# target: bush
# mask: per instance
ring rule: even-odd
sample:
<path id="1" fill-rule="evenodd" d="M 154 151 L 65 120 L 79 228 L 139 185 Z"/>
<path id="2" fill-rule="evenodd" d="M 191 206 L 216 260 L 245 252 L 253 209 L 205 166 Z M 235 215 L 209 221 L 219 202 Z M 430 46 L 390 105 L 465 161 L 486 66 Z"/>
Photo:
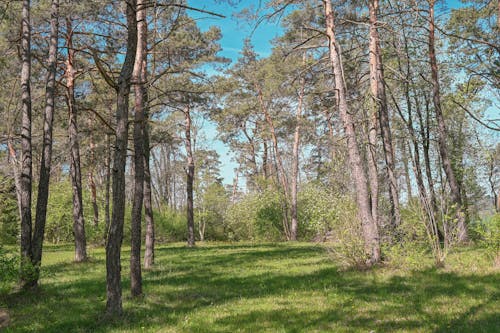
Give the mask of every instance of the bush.
<path id="1" fill-rule="evenodd" d="M 11 252 L 6 250 L 0 243 L 0 294 L 6 291 L 10 286 L 13 283 L 18 280 L 19 266 L 19 262 L 18 257 Z"/>
<path id="2" fill-rule="evenodd" d="M 272 190 L 267 190 L 261 193 L 248 194 L 241 200 L 229 206 L 225 216 L 225 229 L 227 233 L 227 238 L 234 241 L 243 240 L 251 240 L 274 241 L 283 240 L 284 236 L 282 207 L 282 198 L 280 194 Z"/>
<path id="3" fill-rule="evenodd" d="M 13 179 L 6 177 L 0 176 L 0 202 L 2 203 L 0 206 L 0 243 L 5 244 L 15 244 L 17 240 L 19 232 L 19 216 L 16 196 L 16 192 Z"/>
<path id="4" fill-rule="evenodd" d="M 500 267 L 500 213 L 498 213 L 473 225 L 472 224 L 472 228 L 479 237 L 479 243 L 484 246 L 490 259 L 491 259 L 496 267 Z"/>
<path id="5" fill-rule="evenodd" d="M 155 237 L 158 242 L 175 241 L 183 241 L 187 240 L 187 221 L 185 213 L 176 211 L 169 208 L 167 208 L 160 211 L 154 211 L 155 230 Z"/>

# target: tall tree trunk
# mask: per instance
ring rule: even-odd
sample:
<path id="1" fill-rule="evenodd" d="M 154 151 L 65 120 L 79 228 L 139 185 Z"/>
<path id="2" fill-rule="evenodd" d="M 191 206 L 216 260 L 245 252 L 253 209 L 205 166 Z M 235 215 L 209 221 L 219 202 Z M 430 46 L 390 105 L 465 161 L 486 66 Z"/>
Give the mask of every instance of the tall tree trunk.
<path id="1" fill-rule="evenodd" d="M 291 217 L 290 236 L 290 240 L 294 241 L 297 240 L 298 224 L 298 216 L 297 197 L 298 187 L 299 165 L 299 153 L 300 137 L 300 133 L 302 118 L 303 101 L 304 95 L 305 83 L 305 79 L 301 77 L 301 84 L 298 99 L 298 106 L 296 112 L 296 122 L 294 136 L 293 152 L 292 171 L 291 196 Z M 304 55 L 304 64 L 305 62 L 305 53 Z"/>
<path id="2" fill-rule="evenodd" d="M 134 65 L 137 42 L 137 27 L 136 12 L 137 8 L 135 0 L 125 0 L 123 2 L 126 7 L 127 25 L 127 45 L 125 58 L 120 73 L 116 87 L 117 96 L 116 115 L 116 141 L 114 149 L 114 156 L 112 184 L 113 203 L 112 210 L 112 215 L 106 247 L 106 271 L 107 293 L 106 313 L 111 316 L 123 313 L 122 312 L 121 266 L 120 261 L 125 209 L 125 172 L 128 137 L 128 126 L 129 98 L 131 82 L 131 77 Z"/>
<path id="3" fill-rule="evenodd" d="M 429 0 L 429 37 L 428 41 L 429 55 L 429 59 L 431 67 L 431 79 L 433 87 L 433 100 L 434 108 L 438 125 L 438 146 L 443 168 L 451 191 L 451 199 L 456 211 L 456 215 L 458 231 L 457 237 L 459 242 L 464 242 L 468 240 L 468 234 L 465 215 L 460 187 L 448 153 L 447 140 L 447 130 L 442 110 L 437 59 L 435 51 L 435 31 L 434 8 L 435 0 Z"/>
<path id="4" fill-rule="evenodd" d="M 154 226 L 154 219 L 152 205 L 152 192 L 151 183 L 150 160 L 150 146 L 148 116 L 148 112 L 145 112 L 144 141 L 144 177 L 144 203 L 146 227 L 145 243 L 144 266 L 145 269 L 149 269 L 153 266 L 154 262 L 155 231 Z"/>
<path id="5" fill-rule="evenodd" d="M 35 272 L 32 276 L 31 284 L 36 287 L 39 277 L 45 228 L 49 189 L 52 154 L 52 144 L 53 122 L 55 106 L 56 74 L 57 63 L 59 16 L 59 0 L 53 0 L 51 6 L 50 35 L 48 61 L 48 68 L 45 98 L 45 106 L 43 130 L 43 134 L 42 153 L 36 210 L 36 214 L 34 230 L 32 242 L 32 263 L 35 268 Z"/>
<path id="6" fill-rule="evenodd" d="M 392 142 L 392 134 L 391 132 L 385 85 L 384 69 L 382 59 L 380 45 L 380 40 L 378 32 L 378 16 L 379 0 L 369 0 L 370 24 L 370 77 L 372 94 L 375 99 L 383 144 L 384 154 L 387 170 L 389 185 L 392 224 L 393 228 L 401 223 L 399 200 L 399 189 L 395 173 L 394 150 Z"/>
<path id="7" fill-rule="evenodd" d="M 21 208 L 21 234 L 20 245 L 21 259 L 20 263 L 21 271 L 21 277 L 20 281 L 21 287 L 25 288 L 29 287 L 29 273 L 31 262 L 31 245 L 32 223 L 31 208 L 32 186 L 32 144 L 31 140 L 32 124 L 31 120 L 32 116 L 30 80 L 31 74 L 31 35 L 30 12 L 30 0 L 23 0 L 22 11 L 21 62 L 22 60 L 21 76 L 22 112 L 22 128 L 21 133 L 22 137 L 21 146 L 21 179 L 20 184 L 21 200 L 20 204 Z"/>
<path id="8" fill-rule="evenodd" d="M 131 248 L 130 265 L 131 293 L 134 297 L 142 294 L 141 252 L 141 232 L 142 210 L 144 195 L 144 131 L 145 119 L 144 115 L 146 106 L 146 73 L 147 43 L 147 31 L 146 10 L 143 0 L 137 0 L 137 47 L 134 68 L 132 76 L 132 80 L 134 84 L 135 100 L 135 109 L 133 134 L 134 140 L 134 189 L 131 222 Z"/>
<path id="9" fill-rule="evenodd" d="M 184 112 L 185 116 L 185 144 L 187 156 L 186 173 L 186 181 L 187 203 L 187 229 L 188 233 L 187 242 L 188 246 L 191 247 L 195 246 L 194 216 L 193 193 L 194 174 L 195 168 L 193 153 L 192 149 L 191 132 L 191 122 L 190 107 L 189 104 Z"/>
<path id="10" fill-rule="evenodd" d="M 349 112 L 345 90 L 340 48 L 336 40 L 334 14 L 330 0 L 323 0 L 326 20 L 326 31 L 329 41 L 329 53 L 331 64 L 335 78 L 335 88 L 337 95 L 338 107 L 347 140 L 348 156 L 352 174 L 356 189 L 356 198 L 363 231 L 365 246 L 365 251 L 368 258 L 367 264 L 370 265 L 380 261 L 381 255 L 378 227 L 372 217 L 371 211 L 367 177 L 363 167 L 362 160 L 356 140 L 356 135 L 353 118 Z"/>
<path id="11" fill-rule="evenodd" d="M 75 98 L 74 85 L 76 71 L 74 67 L 74 61 L 75 51 L 72 44 L 73 30 L 71 17 L 66 17 L 67 37 L 67 50 L 66 73 L 67 101 L 69 112 L 69 127 L 70 157 L 70 171 L 73 194 L 73 231 L 75 242 L 75 262 L 81 262 L 87 260 L 85 228 L 83 210 L 81 171 L 79 142 L 78 139 L 78 131 L 77 114 Z"/>
<path id="12" fill-rule="evenodd" d="M 96 162 L 95 157 L 95 150 L 96 146 L 92 136 L 90 133 L 90 162 L 88 174 L 88 179 L 91 195 L 91 199 L 93 210 L 93 225 L 97 228 L 99 221 L 99 210 L 97 202 L 97 190 L 95 181 L 94 177 L 95 165 Z M 89 118 L 89 128 L 92 124 L 91 118 Z"/>
<path id="13" fill-rule="evenodd" d="M 111 135 L 106 133 L 106 160 L 105 169 L 106 167 L 105 176 L 105 224 L 104 237 L 104 241 L 107 242 L 107 237 L 110 224 L 110 196 L 111 174 Z"/>

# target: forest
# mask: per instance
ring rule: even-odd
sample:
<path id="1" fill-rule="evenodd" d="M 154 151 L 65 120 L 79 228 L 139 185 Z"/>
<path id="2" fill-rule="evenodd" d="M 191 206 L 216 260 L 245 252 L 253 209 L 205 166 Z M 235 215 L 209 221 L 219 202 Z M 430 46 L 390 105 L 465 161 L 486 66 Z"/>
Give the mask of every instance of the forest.
<path id="1" fill-rule="evenodd" d="M 488 0 L 208 0 L 3 0 L 0 4 L 0 294 L 0 332 L 28 332 L 495 332 L 500 326 L 500 84 L 500 1 Z"/>

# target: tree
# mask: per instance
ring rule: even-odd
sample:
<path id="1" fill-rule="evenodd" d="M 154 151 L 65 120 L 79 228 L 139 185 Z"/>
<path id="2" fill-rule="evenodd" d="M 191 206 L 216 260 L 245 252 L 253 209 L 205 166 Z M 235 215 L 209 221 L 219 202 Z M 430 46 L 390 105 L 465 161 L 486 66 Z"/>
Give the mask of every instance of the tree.
<path id="1" fill-rule="evenodd" d="M 147 64 L 147 31 L 146 8 L 145 2 L 141 0 L 137 0 L 137 47 L 134 66 L 132 76 L 132 82 L 134 83 L 135 101 L 133 137 L 134 137 L 134 188 L 131 223 L 131 252 L 130 263 L 131 285 L 131 292 L 132 296 L 138 296 L 142 294 L 141 257 L 141 232 L 142 210 L 144 194 L 145 171 L 144 146 L 145 116 L 145 111 L 147 103 L 146 78 Z"/>
<path id="2" fill-rule="evenodd" d="M 136 16 L 137 6 L 135 0 L 125 0 L 123 2 L 126 7 L 126 15 L 127 39 L 126 54 L 118 80 L 115 86 L 116 94 L 116 141 L 114 151 L 112 184 L 113 202 L 112 214 L 106 247 L 106 270 L 107 294 L 106 313 L 111 316 L 121 314 L 122 310 L 121 268 L 120 259 L 124 220 L 125 208 L 125 173 L 126 157 L 128 138 L 128 122 L 129 96 L 131 85 L 131 78 L 134 65 L 137 43 L 137 21 Z"/>
<path id="3" fill-rule="evenodd" d="M 333 72 L 335 77 L 335 87 L 339 112 L 347 139 L 348 154 L 352 175 L 356 188 L 356 196 L 365 242 L 365 251 L 368 258 L 367 264 L 372 265 L 380 260 L 381 256 L 380 249 L 380 243 L 378 231 L 378 227 L 371 214 L 368 190 L 368 182 L 366 174 L 364 170 L 356 138 L 356 134 L 353 120 L 348 108 L 344 82 L 345 82 L 342 66 L 340 46 L 337 42 L 335 32 L 335 18 L 333 8 L 330 0 L 323 0 L 325 17 L 326 31 L 329 42 L 329 55 Z"/>

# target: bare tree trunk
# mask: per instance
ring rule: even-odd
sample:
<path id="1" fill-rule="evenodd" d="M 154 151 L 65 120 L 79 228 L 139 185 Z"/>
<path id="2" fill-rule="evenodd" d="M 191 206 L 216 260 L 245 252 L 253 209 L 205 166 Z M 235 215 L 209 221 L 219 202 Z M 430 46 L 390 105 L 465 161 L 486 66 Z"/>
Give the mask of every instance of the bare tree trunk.
<path id="1" fill-rule="evenodd" d="M 132 76 L 132 80 L 134 84 L 135 100 L 135 111 L 133 135 L 134 137 L 134 189 L 131 222 L 131 248 L 130 265 L 131 293 L 133 297 L 142 295 L 141 251 L 141 232 L 142 210 L 144 195 L 144 133 L 145 119 L 144 115 L 146 106 L 146 83 L 147 31 L 146 10 L 143 0 L 137 0 L 137 47 L 134 67 Z"/>
<path id="2" fill-rule="evenodd" d="M 297 198 L 298 186 L 299 164 L 299 156 L 300 134 L 302 115 L 303 103 L 305 84 L 305 79 L 302 77 L 300 90 L 298 98 L 298 106 L 296 112 L 296 122 L 294 136 L 293 152 L 292 171 L 291 196 L 291 217 L 290 236 L 290 240 L 294 241 L 297 240 L 298 224 L 298 217 Z M 305 62 L 305 53 L 304 55 L 304 64 Z"/>
<path id="3" fill-rule="evenodd" d="M 264 179 L 266 180 L 268 179 L 270 175 L 268 161 L 268 146 L 267 141 L 264 137 L 263 142 L 263 149 L 262 166 Z"/>
<path id="4" fill-rule="evenodd" d="M 99 210 L 97 202 L 97 190 L 94 177 L 95 162 L 95 150 L 96 146 L 92 136 L 90 133 L 90 164 L 88 174 L 88 180 L 91 193 L 91 198 L 93 210 L 93 225 L 97 228 L 99 221 Z M 89 117 L 89 126 L 92 122 Z"/>
<path id="5" fill-rule="evenodd" d="M 144 170 L 145 168 L 144 177 L 144 203 L 146 227 L 145 243 L 144 266 L 145 269 L 149 269 L 153 266 L 154 262 L 155 231 L 154 226 L 154 219 L 152 205 L 152 192 L 151 183 L 150 160 L 150 144 L 149 135 L 148 112 L 145 112 L 144 141 Z"/>
<path id="6" fill-rule="evenodd" d="M 110 196 L 111 174 L 111 135 L 106 133 L 106 163 L 105 168 L 106 166 L 105 183 L 105 224 L 104 237 L 104 241 L 107 242 L 107 237 L 110 224 Z"/>
<path id="7" fill-rule="evenodd" d="M 45 98 L 45 106 L 43 132 L 42 157 L 41 162 L 36 209 L 36 214 L 34 230 L 32 241 L 32 263 L 35 268 L 35 274 L 33 274 L 30 282 L 32 286 L 36 286 L 39 278 L 46 219 L 47 208 L 49 192 L 49 186 L 52 156 L 52 144 L 53 122 L 55 106 L 56 74 L 57 63 L 59 16 L 59 0 L 53 0 L 51 6 L 51 17 L 50 24 L 51 28 L 48 59 L 48 71 Z"/>
<path id="8" fill-rule="evenodd" d="M 20 184 L 21 200 L 20 204 L 21 208 L 21 235 L 20 244 L 21 260 L 20 264 L 21 270 L 20 283 L 21 287 L 26 288 L 30 287 L 29 282 L 29 267 L 31 264 L 31 245 L 32 223 L 31 208 L 32 186 L 32 144 L 31 140 L 32 124 L 31 120 L 32 116 L 30 79 L 31 75 L 31 35 L 30 12 L 30 0 L 23 0 L 22 11 L 21 62 L 22 60 L 21 78 L 22 108 L 22 128 L 21 133 L 22 137 L 21 146 L 21 179 Z"/>
<path id="9" fill-rule="evenodd" d="M 409 144 L 408 146 L 406 140 L 403 139 L 401 142 L 401 155 L 403 160 L 402 160 L 404 168 L 406 185 L 407 193 L 408 200 L 409 200 L 413 197 L 411 181 L 409 169 L 409 165 L 408 161 L 409 157 L 407 152 L 407 148 L 409 151 Z"/>
<path id="10" fill-rule="evenodd" d="M 370 24 L 370 73 L 372 94 L 374 96 L 378 114 L 385 158 L 389 183 L 390 201 L 391 208 L 392 226 L 394 227 L 400 224 L 401 220 L 399 202 L 399 189 L 395 173 L 394 150 L 392 142 L 392 135 L 391 131 L 385 86 L 384 70 L 380 47 L 380 40 L 378 32 L 378 16 L 379 0 L 369 0 Z"/>
<path id="11" fill-rule="evenodd" d="M 117 96 L 116 117 L 116 143 L 114 149 L 113 178 L 112 188 L 113 200 L 112 215 L 106 247 L 106 270 L 107 294 L 106 313 L 111 316 L 123 313 L 122 310 L 121 266 L 120 261 L 125 209 L 125 171 L 127 152 L 128 129 L 129 98 L 131 82 L 131 77 L 134 65 L 137 42 L 137 27 L 136 12 L 137 8 L 135 0 L 125 0 L 123 2 L 126 7 L 127 23 L 128 34 L 127 39 L 127 45 L 125 58 L 116 87 Z"/>
<path id="12" fill-rule="evenodd" d="M 187 229 L 188 233 L 187 242 L 188 246 L 191 247 L 195 246 L 194 216 L 193 193 L 194 174 L 195 168 L 193 153 L 192 149 L 191 132 L 191 121 L 190 108 L 189 104 L 184 112 L 185 116 L 185 144 L 187 156 L 186 175 L 187 209 Z"/>
<path id="13" fill-rule="evenodd" d="M 338 107 L 343 124 L 345 133 L 347 140 L 348 155 L 353 179 L 355 183 L 356 191 L 356 197 L 363 231 L 365 246 L 365 251 L 368 258 L 367 264 L 370 265 L 380 261 L 381 257 L 378 227 L 372 217 L 371 211 L 367 177 L 363 167 L 362 160 L 356 140 L 356 135 L 353 118 L 348 109 L 341 58 L 340 48 L 336 40 L 334 14 L 330 0 L 323 0 L 326 20 L 326 31 L 329 41 L 330 58 L 331 64 L 335 78 L 335 88 L 337 95 Z"/>
<path id="14" fill-rule="evenodd" d="M 77 113 L 75 99 L 74 84 L 76 71 L 74 67 L 74 59 L 75 51 L 72 44 L 73 31 L 71 17 L 66 17 L 67 35 L 67 50 L 66 73 L 67 101 L 69 112 L 69 126 L 70 158 L 70 171 L 73 194 L 73 230 L 75 242 L 75 262 L 81 262 L 87 260 L 85 230 L 83 209 L 81 171 L 80 154 L 78 136 Z"/>
<path id="15" fill-rule="evenodd" d="M 442 112 L 438 68 L 437 60 L 435 50 L 435 33 L 434 6 L 435 0 L 429 0 L 429 38 L 428 42 L 429 52 L 429 59 L 431 66 L 431 78 L 433 86 L 433 101 L 438 127 L 438 144 L 440 156 L 442 161 L 443 167 L 451 192 L 451 198 L 456 210 L 458 233 L 457 237 L 459 242 L 464 242 L 468 240 L 468 235 L 466 219 L 460 187 L 448 153 L 447 142 L 447 130 L 444 117 Z"/>

